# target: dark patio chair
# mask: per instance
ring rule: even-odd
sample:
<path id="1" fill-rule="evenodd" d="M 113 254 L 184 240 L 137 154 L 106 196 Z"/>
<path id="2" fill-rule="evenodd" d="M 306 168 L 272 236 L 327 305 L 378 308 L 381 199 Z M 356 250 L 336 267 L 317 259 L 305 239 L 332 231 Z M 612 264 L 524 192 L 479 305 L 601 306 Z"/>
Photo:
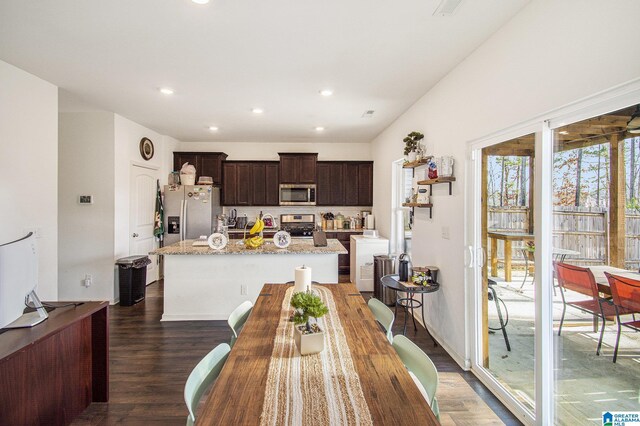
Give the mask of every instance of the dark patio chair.
<path id="1" fill-rule="evenodd" d="M 616 312 L 617 326 L 617 334 L 613 360 L 614 364 L 617 359 L 620 335 L 622 325 L 635 331 L 640 331 L 640 322 L 635 319 L 635 313 L 640 313 L 640 281 L 609 274 L 606 271 L 605 273 L 610 285 L 613 298 L 613 304 Z M 622 322 L 619 315 L 628 315 L 633 314 L 632 321 Z"/>
<path id="2" fill-rule="evenodd" d="M 598 288 L 594 277 L 592 273 L 589 269 L 560 262 L 554 262 L 554 267 L 559 286 L 563 304 L 563 309 L 558 334 L 560 336 L 567 305 L 575 308 L 601 319 L 602 323 L 596 353 L 599 356 L 606 322 L 606 317 L 612 317 L 616 315 L 615 307 L 606 299 L 602 299 L 599 295 Z M 579 293 L 589 298 L 577 301 L 566 301 L 565 290 L 570 290 Z"/>
<path id="3" fill-rule="evenodd" d="M 491 332 L 494 332 L 498 330 L 502 330 L 503 337 L 506 345 L 507 351 L 511 351 L 511 348 L 506 329 L 506 327 L 509 321 L 509 316 L 507 307 L 503 300 L 499 298 L 495 289 L 496 283 L 493 279 L 488 279 L 488 300 L 493 302 L 494 300 L 500 325 L 500 327 L 494 327 L 496 328 L 488 327 Z M 504 317 L 501 308 L 501 304 L 504 308 L 506 318 Z"/>

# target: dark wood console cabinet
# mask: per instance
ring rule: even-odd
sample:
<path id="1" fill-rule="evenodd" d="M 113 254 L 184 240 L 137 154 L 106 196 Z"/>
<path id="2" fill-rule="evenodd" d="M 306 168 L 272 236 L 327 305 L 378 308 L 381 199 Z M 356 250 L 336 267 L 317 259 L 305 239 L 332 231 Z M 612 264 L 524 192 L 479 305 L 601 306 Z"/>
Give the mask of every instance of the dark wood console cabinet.
<path id="1" fill-rule="evenodd" d="M 86 302 L 76 307 L 58 308 L 49 313 L 48 319 L 32 328 L 9 330 L 0 334 L 0 423 L 8 425 L 67 425 L 92 402 L 107 402 L 109 397 L 109 359 L 108 302 Z"/>

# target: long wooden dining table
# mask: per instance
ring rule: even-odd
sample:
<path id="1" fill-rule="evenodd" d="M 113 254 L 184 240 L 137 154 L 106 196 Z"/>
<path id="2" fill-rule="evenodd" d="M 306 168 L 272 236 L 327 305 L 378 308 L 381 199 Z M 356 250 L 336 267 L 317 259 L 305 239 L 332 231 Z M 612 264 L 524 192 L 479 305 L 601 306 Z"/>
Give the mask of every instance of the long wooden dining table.
<path id="1" fill-rule="evenodd" d="M 382 331 L 355 285 L 350 283 L 320 285 L 331 290 L 351 355 L 373 423 L 383 425 L 435 425 L 439 423 L 400 359 Z M 265 284 L 247 321 L 208 397 L 202 407 L 196 423 L 200 425 L 259 425 L 264 408 L 263 403 L 268 384 L 267 380 L 276 334 L 286 290 L 292 285 L 285 284 Z M 302 401 L 302 411 L 309 401 Z"/>

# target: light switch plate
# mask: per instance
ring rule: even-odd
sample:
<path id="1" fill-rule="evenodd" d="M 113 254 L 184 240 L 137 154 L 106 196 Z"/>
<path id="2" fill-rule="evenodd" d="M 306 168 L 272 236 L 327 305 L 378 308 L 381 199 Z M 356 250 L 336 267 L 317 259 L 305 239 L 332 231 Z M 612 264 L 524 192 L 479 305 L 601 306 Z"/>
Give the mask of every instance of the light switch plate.
<path id="1" fill-rule="evenodd" d="M 79 199 L 79 204 L 83 205 L 92 204 L 93 204 L 93 196 L 91 195 L 79 195 L 78 201 Z"/>
<path id="2" fill-rule="evenodd" d="M 441 235 L 443 239 L 450 239 L 450 234 L 449 227 L 443 226 L 441 229 Z"/>

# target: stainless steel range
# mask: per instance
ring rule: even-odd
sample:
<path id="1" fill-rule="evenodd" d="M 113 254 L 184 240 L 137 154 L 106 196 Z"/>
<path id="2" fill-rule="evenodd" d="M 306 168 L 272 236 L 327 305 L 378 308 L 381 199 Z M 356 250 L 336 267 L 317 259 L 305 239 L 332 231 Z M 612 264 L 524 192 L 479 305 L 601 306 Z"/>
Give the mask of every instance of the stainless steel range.
<path id="1" fill-rule="evenodd" d="M 315 226 L 315 214 L 284 214 L 280 216 L 280 229 L 289 232 L 292 237 L 312 237 Z"/>

